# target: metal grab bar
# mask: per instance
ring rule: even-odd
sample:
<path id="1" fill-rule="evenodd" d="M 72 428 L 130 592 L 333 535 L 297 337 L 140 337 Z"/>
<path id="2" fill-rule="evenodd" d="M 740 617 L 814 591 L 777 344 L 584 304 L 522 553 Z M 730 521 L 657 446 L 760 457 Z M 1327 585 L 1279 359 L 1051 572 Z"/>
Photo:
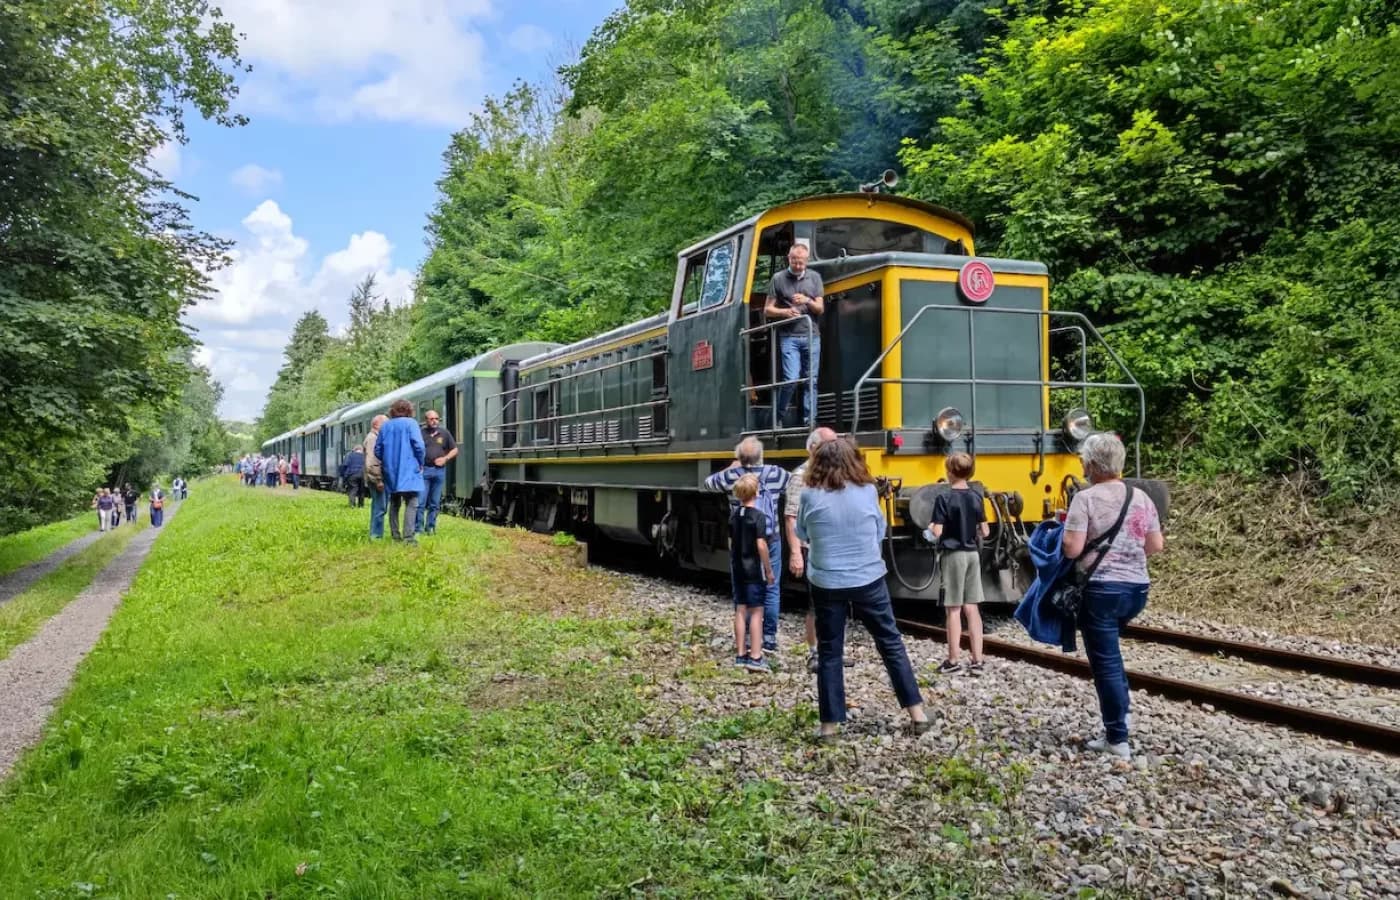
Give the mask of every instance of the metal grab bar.
<path id="1" fill-rule="evenodd" d="M 920 308 L 855 383 L 855 421 L 859 422 L 861 389 L 867 384 L 952 384 L 969 386 L 971 394 L 969 433 L 976 438 L 976 388 L 978 384 L 997 386 L 1035 386 L 1050 390 L 1068 388 L 1081 388 L 1087 401 L 1087 389 L 1094 388 L 1133 390 L 1138 394 L 1139 413 L 1134 442 L 1134 457 L 1135 473 L 1141 476 L 1141 444 L 1146 418 L 1145 392 L 1133 374 L 1088 318 L 1079 312 L 1055 310 L 992 309 L 939 304 L 929 304 Z M 1048 380 L 980 379 L 976 378 L 974 316 L 980 314 L 1033 316 L 1047 320 L 1057 316 L 1077 321 L 1082 327 L 1081 333 L 1092 335 L 1108 354 L 1128 381 L 1124 383 L 1089 382 L 1086 377 L 1079 382 L 1056 382 Z M 961 313 L 968 315 L 969 378 L 964 379 L 871 378 L 873 374 L 923 316 L 931 310 Z M 1081 344 L 1081 358 L 1087 354 L 1087 341 Z M 1087 377 L 1087 360 L 1082 359 L 1082 370 Z M 1042 421 L 1042 428 L 1049 424 Z"/>
<path id="2" fill-rule="evenodd" d="M 750 392 L 768 391 L 771 414 L 769 433 L 776 437 L 780 432 L 799 431 L 810 431 L 813 426 L 817 411 L 817 370 L 811 365 L 810 353 L 813 337 L 820 341 L 820 334 L 811 316 L 805 314 L 799 317 L 779 319 L 743 329 L 739 332 L 742 339 L 764 331 L 770 332 L 770 383 L 763 385 L 742 385 L 739 390 L 742 396 Z M 808 349 L 808 377 L 786 380 L 780 383 L 777 379 L 777 367 L 779 358 L 778 329 L 799 324 L 794 318 L 801 318 L 807 333 Z M 800 384 L 806 381 L 809 409 L 806 423 L 790 428 L 780 428 L 775 392 L 782 387 Z M 751 364 L 750 341 L 742 340 L 745 357 L 744 371 L 747 378 Z M 745 429 L 743 433 L 757 433 Z"/>

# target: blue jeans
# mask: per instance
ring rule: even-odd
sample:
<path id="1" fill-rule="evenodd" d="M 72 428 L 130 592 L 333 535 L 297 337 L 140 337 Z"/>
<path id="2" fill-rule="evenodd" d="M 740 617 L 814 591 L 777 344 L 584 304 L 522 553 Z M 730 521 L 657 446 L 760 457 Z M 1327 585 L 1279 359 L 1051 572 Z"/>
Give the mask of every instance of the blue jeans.
<path id="1" fill-rule="evenodd" d="M 896 625 L 884 577 L 862 587 L 843 589 L 827 589 L 811 585 L 818 640 L 818 685 L 820 721 L 824 723 L 840 723 L 846 720 L 844 680 L 844 639 L 848 610 L 852 610 L 870 633 L 883 660 L 900 706 L 906 708 L 923 702 L 902 637 Z"/>
<path id="2" fill-rule="evenodd" d="M 424 466 L 423 474 L 424 486 L 418 495 L 415 530 L 419 532 L 434 532 L 445 484 L 445 468 L 429 464 Z"/>
<path id="3" fill-rule="evenodd" d="M 804 322 L 791 327 L 791 331 L 800 332 L 800 336 L 791 334 L 780 337 L 781 380 L 786 382 L 806 378 L 819 371 L 821 344 L 819 336 L 814 332 L 809 343 Z M 807 391 L 807 383 L 799 384 L 786 384 L 778 389 L 775 412 L 775 420 L 780 426 L 786 424 L 787 411 L 795 391 L 799 391 L 800 425 L 807 425 L 815 391 Z"/>
<path id="4" fill-rule="evenodd" d="M 1099 702 L 1108 743 L 1120 743 L 1129 739 L 1126 718 L 1130 705 L 1128 687 L 1119 643 L 1121 628 L 1143 611 L 1148 599 L 1148 585 L 1118 582 L 1092 582 L 1085 588 L 1079 623 Z"/>
<path id="5" fill-rule="evenodd" d="M 382 539 L 384 535 L 384 523 L 387 512 L 388 498 L 387 492 L 384 488 L 376 489 L 371 484 L 368 488 L 370 492 L 371 500 L 369 528 L 369 535 L 371 539 Z"/>

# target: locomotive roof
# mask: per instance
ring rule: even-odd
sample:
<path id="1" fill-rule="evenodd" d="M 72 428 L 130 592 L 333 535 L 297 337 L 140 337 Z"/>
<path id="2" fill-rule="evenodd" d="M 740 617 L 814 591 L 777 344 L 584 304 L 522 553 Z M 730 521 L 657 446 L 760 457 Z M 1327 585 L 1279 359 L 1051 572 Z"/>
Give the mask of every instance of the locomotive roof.
<path id="1" fill-rule="evenodd" d="M 769 208 L 708 237 L 680 251 L 677 256 L 687 256 L 711 244 L 717 240 L 752 227 L 761 219 L 786 208 L 815 201 L 845 200 L 856 199 L 862 200 L 873 206 L 880 204 L 890 204 L 920 211 L 945 219 L 963 227 L 971 234 L 975 232 L 973 223 L 961 214 L 941 206 L 916 199 L 892 194 L 878 193 L 844 192 L 800 197 Z"/>

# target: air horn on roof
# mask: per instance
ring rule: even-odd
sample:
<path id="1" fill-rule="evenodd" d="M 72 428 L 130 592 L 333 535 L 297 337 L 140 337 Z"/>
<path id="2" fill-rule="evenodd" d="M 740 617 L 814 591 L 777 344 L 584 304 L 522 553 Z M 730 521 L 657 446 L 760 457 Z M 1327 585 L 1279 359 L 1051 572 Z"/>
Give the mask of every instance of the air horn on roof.
<path id="1" fill-rule="evenodd" d="M 859 187 L 860 192 L 865 193 L 880 193 L 882 188 L 887 190 L 893 188 L 898 184 L 899 180 L 897 173 L 892 169 L 886 169 L 879 180 L 861 184 Z"/>

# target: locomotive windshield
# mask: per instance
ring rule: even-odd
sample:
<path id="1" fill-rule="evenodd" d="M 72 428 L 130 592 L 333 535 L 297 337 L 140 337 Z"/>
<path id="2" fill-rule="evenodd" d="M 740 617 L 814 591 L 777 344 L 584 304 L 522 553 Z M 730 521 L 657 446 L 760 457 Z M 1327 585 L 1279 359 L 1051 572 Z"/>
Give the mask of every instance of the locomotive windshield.
<path id="1" fill-rule="evenodd" d="M 815 223 L 814 256 L 818 259 L 835 259 L 845 255 L 858 255 L 886 252 L 952 253 L 952 242 L 941 236 L 911 225 L 876 219 L 858 218 L 821 219 Z"/>

